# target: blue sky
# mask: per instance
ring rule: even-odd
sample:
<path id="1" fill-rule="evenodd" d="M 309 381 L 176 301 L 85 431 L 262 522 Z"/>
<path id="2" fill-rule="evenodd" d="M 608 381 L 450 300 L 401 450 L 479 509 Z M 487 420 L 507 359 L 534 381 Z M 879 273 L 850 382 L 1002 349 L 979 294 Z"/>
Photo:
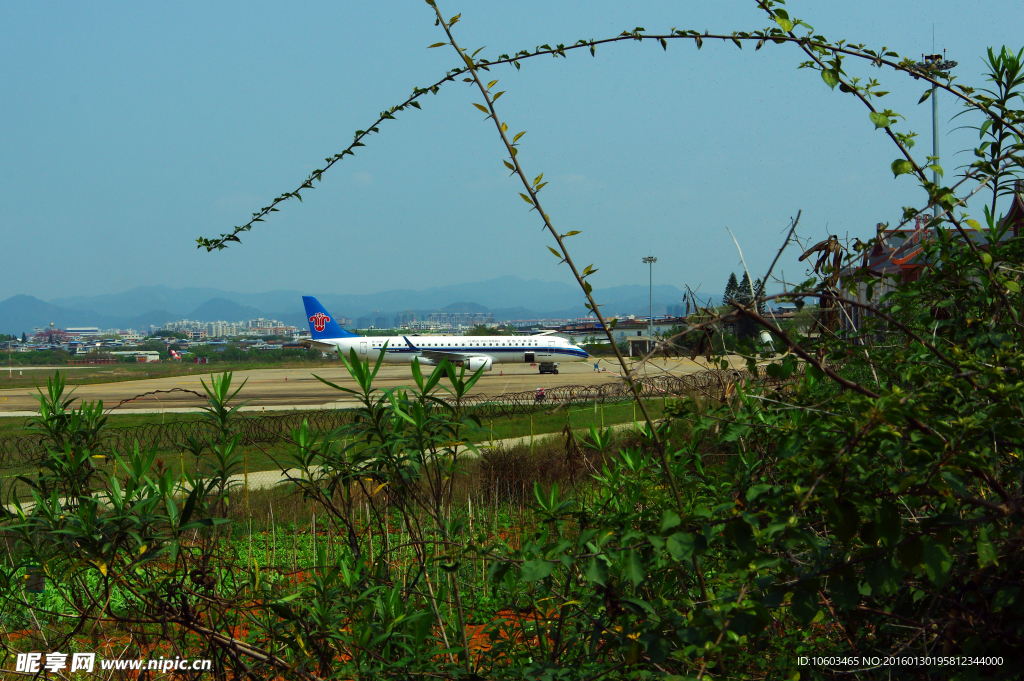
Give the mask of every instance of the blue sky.
<path id="1" fill-rule="evenodd" d="M 228 231 L 348 144 L 354 131 L 457 63 L 448 49 L 425 49 L 444 37 L 422 0 L 382 2 L 3 3 L 0 7 L 0 163 L 4 264 L 0 300 L 20 292 L 43 297 L 113 292 L 148 283 L 259 291 L 286 288 L 349 294 L 477 281 L 508 273 L 531 279 L 568 280 L 545 247 L 549 242 L 502 166 L 503 150 L 491 124 L 470 105 L 480 97 L 459 81 L 426 98 L 422 111 L 402 114 L 354 156 L 337 165 L 302 203 L 290 203 L 231 250 L 212 254 L 195 249 L 194 238 Z M 656 254 L 655 281 L 719 292 L 740 261 L 725 226 L 735 231 L 752 271 L 764 271 L 780 243 L 789 218 L 802 208 L 801 234 L 817 239 L 829 232 L 865 238 L 922 196 L 912 180 L 888 172 L 896 153 L 853 98 L 828 89 L 816 72 L 796 69 L 803 55 L 789 45 L 739 50 L 730 45 L 671 43 L 666 54 L 654 41 L 622 43 L 563 59 L 537 58 L 493 72 L 505 91 L 498 110 L 514 131 L 526 130 L 519 158 L 531 176 L 545 172 L 544 206 L 559 230 L 584 232 L 570 241 L 576 261 L 600 267 L 594 286 L 646 283 L 645 255 Z M 490 56 L 538 45 L 606 37 L 639 25 L 653 32 L 675 27 L 717 32 L 765 27 L 766 21 L 753 2 L 441 2 L 445 16 L 463 12 L 455 33 L 463 45 Z M 963 83 L 979 86 L 985 47 L 1020 44 L 1019 21 L 1019 2 L 791 2 L 789 11 L 826 35 L 916 56 L 931 49 L 933 20 L 939 49 L 946 47 Z M 908 118 L 898 129 L 918 131 L 920 156 L 930 152 L 930 106 L 916 104 L 924 87 L 904 76 L 850 64 L 852 74 L 880 77 L 891 93 L 883 102 Z M 968 162 L 974 132 L 953 130 L 954 103 L 942 99 L 944 167 Z M 794 251 L 779 266 L 792 281 L 805 272 Z"/>

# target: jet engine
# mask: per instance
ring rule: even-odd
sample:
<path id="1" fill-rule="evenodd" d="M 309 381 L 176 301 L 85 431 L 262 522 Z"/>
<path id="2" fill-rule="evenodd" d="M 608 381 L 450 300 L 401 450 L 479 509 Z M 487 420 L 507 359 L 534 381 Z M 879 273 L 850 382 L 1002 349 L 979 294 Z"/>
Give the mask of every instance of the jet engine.
<path id="1" fill-rule="evenodd" d="M 492 367 L 493 361 L 491 357 L 471 357 L 466 361 L 467 368 L 471 373 L 483 368 L 484 371 L 490 371 Z"/>

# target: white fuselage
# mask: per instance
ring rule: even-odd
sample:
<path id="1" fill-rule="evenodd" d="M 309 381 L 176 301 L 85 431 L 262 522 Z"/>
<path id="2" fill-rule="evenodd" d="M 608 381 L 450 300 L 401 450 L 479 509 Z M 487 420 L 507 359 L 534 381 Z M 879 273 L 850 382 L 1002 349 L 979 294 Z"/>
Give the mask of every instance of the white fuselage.
<path id="1" fill-rule="evenodd" d="M 589 355 L 582 349 L 562 338 L 548 335 L 528 336 L 408 336 L 409 342 L 402 336 L 380 337 L 366 336 L 330 339 L 316 339 L 315 344 L 319 346 L 327 345 L 336 347 L 347 357 L 353 349 L 360 359 L 370 359 L 375 361 L 382 352 L 384 363 L 411 363 L 417 356 L 423 364 L 440 364 L 440 354 L 451 355 L 451 361 L 459 361 L 471 357 L 489 357 L 494 364 L 517 363 L 527 364 L 586 360 Z"/>

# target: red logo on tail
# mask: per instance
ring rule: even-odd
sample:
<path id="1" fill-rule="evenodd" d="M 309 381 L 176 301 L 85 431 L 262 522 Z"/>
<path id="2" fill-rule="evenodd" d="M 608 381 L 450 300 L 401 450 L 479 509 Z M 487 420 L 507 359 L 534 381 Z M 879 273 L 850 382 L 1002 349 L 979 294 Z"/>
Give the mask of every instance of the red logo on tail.
<path id="1" fill-rule="evenodd" d="M 317 332 L 323 332 L 327 322 L 331 321 L 330 317 L 322 312 L 317 312 L 314 316 L 309 317 L 309 321 L 314 324 L 314 327 Z"/>

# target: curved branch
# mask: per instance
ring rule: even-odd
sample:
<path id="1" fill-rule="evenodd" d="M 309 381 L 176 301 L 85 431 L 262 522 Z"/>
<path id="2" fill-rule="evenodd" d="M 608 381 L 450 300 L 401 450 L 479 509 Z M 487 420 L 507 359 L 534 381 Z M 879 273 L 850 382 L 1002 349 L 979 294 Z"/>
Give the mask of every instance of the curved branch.
<path id="1" fill-rule="evenodd" d="M 871 52 L 848 47 L 832 45 L 826 42 L 784 33 L 775 27 L 751 32 L 737 32 L 730 34 L 701 34 L 696 31 L 674 30 L 666 34 L 645 34 L 639 31 L 624 32 L 618 36 L 597 40 L 579 40 L 574 45 L 538 48 L 534 52 L 520 51 L 513 56 L 503 55 L 494 60 L 481 59 L 476 62 L 479 68 L 487 70 L 492 66 L 512 64 L 518 68 L 522 60 L 542 56 L 565 57 L 569 51 L 589 49 L 593 55 L 595 46 L 626 41 L 641 42 L 645 39 L 657 41 L 664 48 L 669 40 L 691 40 L 700 48 L 704 40 L 730 41 L 738 44 L 755 41 L 759 48 L 769 42 L 776 44 L 795 43 L 805 50 L 818 48 L 872 62 L 878 67 L 885 66 L 907 73 L 951 94 L 1024 138 L 1024 132 L 963 92 L 911 67 L 905 63 L 896 62 Z M 443 84 L 469 71 L 468 67 L 462 66 L 447 72 L 445 76 L 426 88 L 414 88 L 413 94 L 401 103 L 381 113 L 368 129 L 356 131 L 354 141 L 342 151 L 326 159 L 327 165 L 311 172 L 305 181 L 293 191 L 282 194 L 253 215 L 249 221 L 216 238 L 201 237 L 196 240 L 198 248 L 205 248 L 209 251 L 226 249 L 229 242 L 241 242 L 239 236 L 278 210 L 278 205 L 293 198 L 301 199 L 301 191 L 314 188 L 313 183 L 322 181 L 322 175 L 347 155 L 354 155 L 354 147 L 365 146 L 362 141 L 372 132 L 378 132 L 379 125 L 407 107 L 420 108 L 417 100 L 427 92 L 436 93 Z M 921 179 L 924 173 L 887 127 L 888 134 L 907 156 Z M 865 104 L 874 112 L 873 107 L 864 99 Z"/>

